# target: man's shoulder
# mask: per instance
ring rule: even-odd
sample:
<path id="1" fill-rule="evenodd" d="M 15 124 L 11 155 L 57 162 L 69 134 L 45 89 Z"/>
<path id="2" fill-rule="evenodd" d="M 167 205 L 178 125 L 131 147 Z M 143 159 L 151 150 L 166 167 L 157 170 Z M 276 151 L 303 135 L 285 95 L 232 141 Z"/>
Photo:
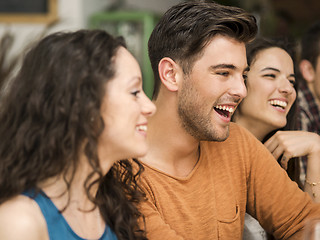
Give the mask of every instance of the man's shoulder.
<path id="1" fill-rule="evenodd" d="M 232 122 L 230 124 L 230 137 L 235 137 L 240 135 L 238 134 L 243 135 L 247 135 L 247 134 L 251 135 L 251 134 L 247 129 L 236 123 Z"/>

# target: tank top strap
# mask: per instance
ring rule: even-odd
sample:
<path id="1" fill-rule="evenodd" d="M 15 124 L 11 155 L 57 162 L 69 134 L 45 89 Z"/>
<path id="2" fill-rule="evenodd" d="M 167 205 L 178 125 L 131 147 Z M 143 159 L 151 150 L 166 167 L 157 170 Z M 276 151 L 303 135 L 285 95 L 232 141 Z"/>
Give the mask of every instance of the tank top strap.
<path id="1" fill-rule="evenodd" d="M 37 192 L 34 190 L 30 190 L 22 193 L 24 195 L 32 199 L 37 203 L 40 208 L 43 215 L 46 221 L 50 240 L 86 240 L 76 234 L 71 228 L 61 213 L 57 208 L 52 201 L 43 191 Z M 98 240 L 117 240 L 116 236 L 110 228 L 107 225 L 103 234 Z"/>

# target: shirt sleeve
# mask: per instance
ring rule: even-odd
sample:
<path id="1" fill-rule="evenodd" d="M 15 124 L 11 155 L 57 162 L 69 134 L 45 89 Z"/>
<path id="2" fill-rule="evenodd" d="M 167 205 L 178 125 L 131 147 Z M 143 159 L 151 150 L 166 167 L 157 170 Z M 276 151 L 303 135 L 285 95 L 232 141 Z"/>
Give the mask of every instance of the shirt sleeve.
<path id="1" fill-rule="evenodd" d="M 320 205 L 313 203 L 308 194 L 299 189 L 296 183 L 290 180 L 285 170 L 280 167 L 280 166 L 270 153 L 259 141 L 256 147 L 252 147 L 251 150 L 250 164 L 248 177 L 247 212 L 256 218 L 264 228 L 278 239 L 303 239 L 303 228 L 307 219 L 315 218 L 320 216 Z"/>

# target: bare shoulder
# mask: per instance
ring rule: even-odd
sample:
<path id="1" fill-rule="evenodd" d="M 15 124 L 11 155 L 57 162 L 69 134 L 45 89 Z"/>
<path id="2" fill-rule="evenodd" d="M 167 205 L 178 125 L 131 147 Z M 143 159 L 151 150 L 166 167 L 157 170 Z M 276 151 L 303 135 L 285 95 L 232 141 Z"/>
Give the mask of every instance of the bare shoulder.
<path id="1" fill-rule="evenodd" d="M 20 195 L 9 200 L 0 205 L 0 240 L 15 240 L 22 239 L 27 240 L 31 239 L 35 240 L 39 239 L 46 240 L 48 239 L 48 235 L 47 231 L 46 222 L 39 207 L 36 202 L 29 198 L 24 196 Z"/>

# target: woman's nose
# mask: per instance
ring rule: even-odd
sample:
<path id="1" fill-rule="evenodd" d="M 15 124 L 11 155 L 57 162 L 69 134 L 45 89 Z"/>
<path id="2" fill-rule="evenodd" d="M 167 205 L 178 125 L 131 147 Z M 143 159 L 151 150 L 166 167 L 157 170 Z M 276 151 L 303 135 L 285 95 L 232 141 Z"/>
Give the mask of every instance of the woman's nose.
<path id="1" fill-rule="evenodd" d="M 279 88 L 279 90 L 281 93 L 292 94 L 293 92 L 294 91 L 295 91 L 292 83 L 287 78 L 283 78 L 281 81 Z"/>
<path id="2" fill-rule="evenodd" d="M 143 114 L 148 117 L 152 116 L 156 111 L 156 107 L 154 103 L 145 95 L 145 94 L 144 92 L 141 100 L 143 101 L 141 103 L 142 107 L 141 109 Z"/>

